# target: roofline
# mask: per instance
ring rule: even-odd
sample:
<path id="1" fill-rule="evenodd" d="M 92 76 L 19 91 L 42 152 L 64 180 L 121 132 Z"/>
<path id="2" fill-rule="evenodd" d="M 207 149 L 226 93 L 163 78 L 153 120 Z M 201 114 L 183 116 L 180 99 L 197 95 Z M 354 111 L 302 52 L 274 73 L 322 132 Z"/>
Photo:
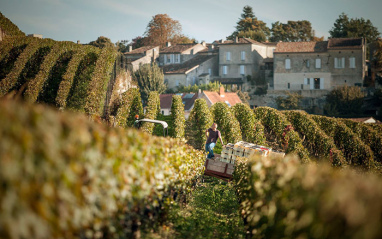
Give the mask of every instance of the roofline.
<path id="1" fill-rule="evenodd" d="M 205 91 L 200 92 L 207 97 L 206 98 L 209 100 L 210 103 L 212 103 L 211 99 L 205 94 Z M 206 91 L 209 92 L 213 92 L 211 91 Z"/>

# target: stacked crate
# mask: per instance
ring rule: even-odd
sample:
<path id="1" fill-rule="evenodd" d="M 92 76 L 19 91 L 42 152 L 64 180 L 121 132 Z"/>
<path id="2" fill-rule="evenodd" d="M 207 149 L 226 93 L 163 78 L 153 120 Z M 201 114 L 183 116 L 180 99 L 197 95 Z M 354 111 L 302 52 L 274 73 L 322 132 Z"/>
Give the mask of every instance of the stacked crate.
<path id="1" fill-rule="evenodd" d="M 237 143 L 233 145 L 234 144 L 227 144 L 227 145 L 223 147 L 220 159 L 220 161 L 234 164 L 237 158 L 240 157 L 249 157 L 255 154 L 259 154 L 264 156 L 268 156 L 271 149 L 264 146 L 254 144 L 245 142 L 241 141 Z"/>

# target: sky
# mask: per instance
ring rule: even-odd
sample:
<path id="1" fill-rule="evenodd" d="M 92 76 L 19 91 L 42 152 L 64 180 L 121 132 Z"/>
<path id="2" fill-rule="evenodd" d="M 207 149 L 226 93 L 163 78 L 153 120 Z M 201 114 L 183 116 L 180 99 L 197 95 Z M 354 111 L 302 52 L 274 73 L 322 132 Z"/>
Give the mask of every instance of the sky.
<path id="1" fill-rule="evenodd" d="M 265 22 L 270 29 L 273 23 L 277 21 L 284 23 L 288 21 L 306 20 L 310 21 L 317 37 L 324 36 L 326 40 L 336 20 L 343 11 L 351 18 L 360 18 L 369 19 L 378 30 L 382 33 L 382 0 L 266 0 L 142 0 L 0 0 L 0 12 L 8 18 L 27 34 L 42 34 L 44 38 L 51 38 L 58 41 L 69 41 L 85 43 L 96 40 L 100 36 L 109 37 L 113 43 L 123 40 L 130 40 L 138 36 L 143 36 L 149 21 L 157 14 L 167 14 L 182 25 L 183 34 L 200 42 L 205 40 L 208 44 L 216 40 L 224 39 L 234 31 L 236 24 L 242 13 L 245 5 L 251 6 L 256 17 Z"/>

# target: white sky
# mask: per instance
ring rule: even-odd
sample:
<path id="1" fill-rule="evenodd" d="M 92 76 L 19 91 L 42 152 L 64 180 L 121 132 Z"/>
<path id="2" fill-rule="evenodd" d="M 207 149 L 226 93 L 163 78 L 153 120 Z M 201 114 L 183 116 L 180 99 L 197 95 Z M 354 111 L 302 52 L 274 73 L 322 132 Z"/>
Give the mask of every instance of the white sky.
<path id="1" fill-rule="evenodd" d="M 277 21 L 285 23 L 289 20 L 309 20 L 318 37 L 325 36 L 326 40 L 335 21 L 343 11 L 351 18 L 360 18 L 369 19 L 378 30 L 382 33 L 382 0 L 322 0 L 318 1 L 306 0 L 215 0 L 87 0 L 0 0 L 0 11 L 23 31 L 27 34 L 42 34 L 44 38 L 51 38 L 55 40 L 67 40 L 76 42 L 78 40 L 85 43 L 95 40 L 100 36 L 106 36 L 114 42 L 120 40 L 131 39 L 144 34 L 147 24 L 155 14 L 167 14 L 173 19 L 179 21 L 182 26 L 184 34 L 199 41 L 204 40 L 209 43 L 215 40 L 224 39 L 232 33 L 245 5 L 251 6 L 257 18 L 263 21 L 271 28 L 271 24 Z"/>

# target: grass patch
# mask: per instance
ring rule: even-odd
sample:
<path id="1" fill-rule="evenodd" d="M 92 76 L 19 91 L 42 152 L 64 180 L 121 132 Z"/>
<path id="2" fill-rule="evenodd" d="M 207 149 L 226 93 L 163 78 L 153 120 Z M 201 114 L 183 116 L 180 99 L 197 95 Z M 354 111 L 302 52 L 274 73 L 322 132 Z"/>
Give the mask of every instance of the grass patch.
<path id="1" fill-rule="evenodd" d="M 174 202 L 168 213 L 167 219 L 161 227 L 159 227 L 157 232 L 146 232 L 142 233 L 142 238 L 229 238 L 245 238 L 245 231 L 243 221 L 239 213 L 239 204 L 236 197 L 234 189 L 232 184 L 208 176 L 204 176 L 204 182 L 198 182 L 197 186 L 190 196 L 189 195 L 186 202 Z"/>

